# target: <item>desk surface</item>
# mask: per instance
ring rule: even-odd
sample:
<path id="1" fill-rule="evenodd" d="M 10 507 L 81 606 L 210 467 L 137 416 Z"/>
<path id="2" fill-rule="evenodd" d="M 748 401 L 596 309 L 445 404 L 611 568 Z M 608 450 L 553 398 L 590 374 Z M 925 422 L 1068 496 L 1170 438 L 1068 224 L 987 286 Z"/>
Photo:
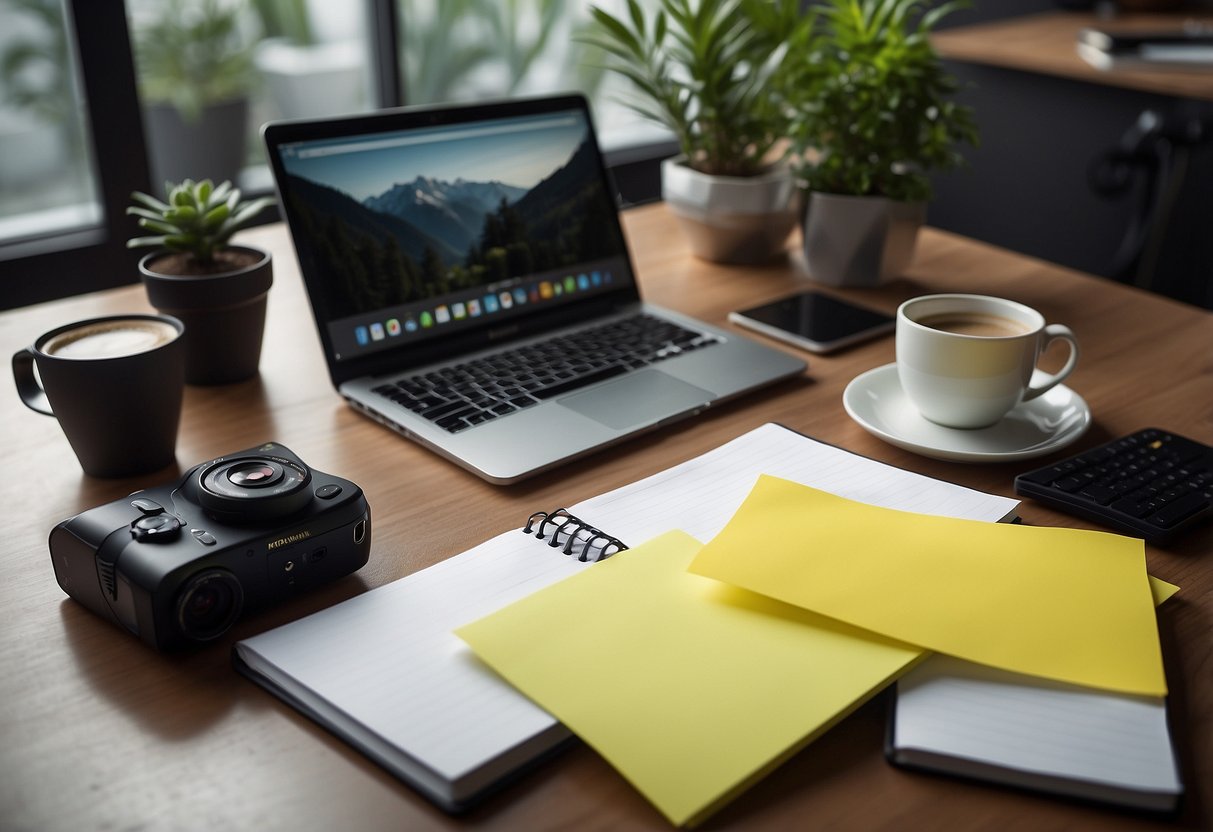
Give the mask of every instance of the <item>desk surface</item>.
<path id="1" fill-rule="evenodd" d="M 1012 18 L 942 31 L 932 35 L 932 44 L 944 58 L 1031 72 L 1179 97 L 1213 100 L 1213 71 L 1164 69 L 1103 71 L 1093 67 L 1078 56 L 1075 47 L 1077 33 L 1084 27 L 1134 31 L 1172 29 L 1190 19 L 1213 25 L 1213 15 L 1126 15 L 1110 19 L 1102 19 L 1090 14 L 1051 12 Z"/>
<path id="2" fill-rule="evenodd" d="M 286 231 L 275 225 L 242 236 L 275 252 L 276 268 L 260 378 L 224 388 L 187 388 L 178 452 L 182 466 L 273 438 L 289 445 L 314 467 L 352 479 L 364 488 L 376 514 L 371 562 L 355 576 L 238 624 L 228 638 L 196 653 L 162 657 L 66 598 L 55 583 L 45 538 L 56 521 L 180 473 L 117 481 L 85 479 L 55 422 L 23 408 L 11 387 L 0 399 L 3 516 L 6 534 L 0 539 L 0 702 L 0 827 L 10 829 L 385 828 L 666 828 L 664 820 L 593 752 L 577 746 L 460 820 L 447 817 L 369 761 L 230 670 L 230 643 L 443 560 L 519 522 L 536 507 L 575 502 L 685 460 L 769 420 L 863 454 L 987 491 L 1010 495 L 1013 475 L 1035 463 L 973 466 L 925 459 L 872 438 L 846 416 L 840 397 L 847 382 L 860 372 L 894 360 L 891 337 L 830 357 L 812 357 L 806 376 L 515 487 L 492 487 L 353 412 L 331 390 Z M 1010 296 L 1075 329 L 1084 357 L 1069 383 L 1093 406 L 1095 425 L 1072 451 L 1151 424 L 1213 442 L 1213 314 L 937 231 L 927 230 L 907 277 L 880 289 L 843 293 L 891 312 L 907 296 L 940 291 L 967 291 Z M 883 761 L 884 704 L 869 703 L 716 816 L 707 828 L 784 829 L 811 825 L 832 828 L 945 828 L 1139 828 L 1155 821 L 1033 795 L 896 770 Z M 1210 828 L 1213 816 L 1213 532 L 1208 525 L 1171 550 L 1148 549 L 1151 572 L 1184 588 L 1159 612 L 1174 730 L 1189 795 L 1182 819 L 1188 828 Z M 726 327 L 728 310 L 804 287 L 794 267 L 724 268 L 693 259 L 664 207 L 628 211 L 625 224 L 647 298 Z M 10 355 L 56 324 L 104 313 L 146 309 L 142 288 L 135 286 L 0 314 L 0 347 Z M 1027 501 L 1020 512 L 1028 524 L 1086 525 Z"/>

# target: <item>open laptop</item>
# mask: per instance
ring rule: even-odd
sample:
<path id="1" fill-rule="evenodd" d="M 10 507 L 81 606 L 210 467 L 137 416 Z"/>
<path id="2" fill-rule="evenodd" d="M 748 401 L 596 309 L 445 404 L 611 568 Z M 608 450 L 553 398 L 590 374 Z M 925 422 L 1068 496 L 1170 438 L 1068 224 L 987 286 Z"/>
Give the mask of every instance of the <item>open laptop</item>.
<path id="1" fill-rule="evenodd" d="M 405 109 L 334 119 L 270 123 L 263 131 L 276 184 L 295 246 L 333 384 L 353 407 L 495 484 L 513 482 L 803 370 L 804 362 L 741 336 L 642 302 L 585 99 L 575 95 L 462 106 Z"/>

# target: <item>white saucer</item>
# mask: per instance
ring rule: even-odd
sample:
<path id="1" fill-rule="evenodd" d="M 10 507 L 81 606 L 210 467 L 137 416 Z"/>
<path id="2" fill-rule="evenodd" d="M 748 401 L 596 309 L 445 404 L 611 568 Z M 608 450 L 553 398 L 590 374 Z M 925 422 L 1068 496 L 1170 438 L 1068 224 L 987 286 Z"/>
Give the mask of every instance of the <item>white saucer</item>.
<path id="1" fill-rule="evenodd" d="M 859 375 L 846 388 L 843 399 L 848 414 L 868 432 L 894 445 L 936 459 L 967 462 L 999 462 L 1026 459 L 1047 454 L 1067 446 L 1082 436 L 1091 423 L 1090 408 L 1080 396 L 1061 384 L 1043 395 L 1016 407 L 999 423 L 991 427 L 971 430 L 948 428 L 926 420 L 909 401 L 899 383 L 896 364 L 888 364 Z"/>

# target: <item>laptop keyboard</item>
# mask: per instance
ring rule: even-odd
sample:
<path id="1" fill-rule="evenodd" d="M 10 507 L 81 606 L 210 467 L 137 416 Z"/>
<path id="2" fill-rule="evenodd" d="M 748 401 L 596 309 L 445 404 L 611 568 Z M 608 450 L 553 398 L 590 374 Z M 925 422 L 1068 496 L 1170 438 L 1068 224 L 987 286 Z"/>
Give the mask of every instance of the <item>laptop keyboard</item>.
<path id="1" fill-rule="evenodd" d="M 447 431 L 455 433 L 568 392 L 673 357 L 723 341 L 717 336 L 690 330 L 666 320 L 642 313 L 628 318 L 422 374 L 374 387 L 373 391 L 430 420 Z"/>

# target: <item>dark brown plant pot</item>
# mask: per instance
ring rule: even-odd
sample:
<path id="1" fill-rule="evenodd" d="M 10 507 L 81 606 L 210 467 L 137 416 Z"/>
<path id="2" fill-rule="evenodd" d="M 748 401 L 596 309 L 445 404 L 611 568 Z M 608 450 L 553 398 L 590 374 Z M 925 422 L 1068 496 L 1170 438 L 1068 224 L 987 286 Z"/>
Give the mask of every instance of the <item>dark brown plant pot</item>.
<path id="1" fill-rule="evenodd" d="M 178 318 L 185 324 L 185 379 L 188 384 L 215 385 L 241 381 L 257 374 L 260 356 L 268 291 L 272 284 L 272 260 L 269 253 L 255 248 L 234 246 L 229 249 L 233 263 L 231 270 L 207 274 L 170 273 L 183 270 L 178 255 L 159 253 L 148 255 L 140 261 L 139 268 L 151 305 L 161 312 Z"/>

